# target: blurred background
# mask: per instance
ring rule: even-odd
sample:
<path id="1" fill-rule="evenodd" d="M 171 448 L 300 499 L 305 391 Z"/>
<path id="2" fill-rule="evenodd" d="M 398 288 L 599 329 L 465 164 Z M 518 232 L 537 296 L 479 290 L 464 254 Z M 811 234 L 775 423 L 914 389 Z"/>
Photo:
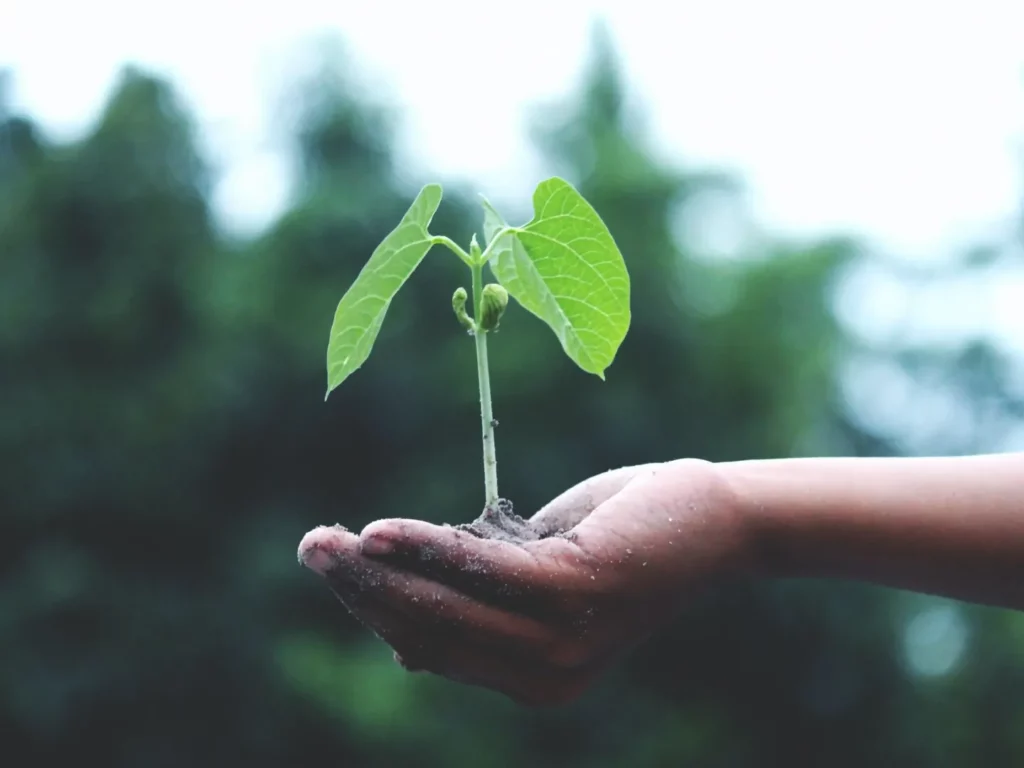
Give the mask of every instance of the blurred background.
<path id="1" fill-rule="evenodd" d="M 422 183 L 441 180 L 447 194 L 432 229 L 464 243 L 482 227 L 476 193 L 485 193 L 514 224 L 527 221 L 532 186 L 551 173 L 572 180 L 611 226 L 633 277 L 633 326 L 605 383 L 576 369 L 541 322 L 513 306 L 490 353 L 503 490 L 525 514 L 572 484 L 613 466 L 688 456 L 719 460 L 810 455 L 941 454 L 1024 449 L 1024 162 L 1024 27 L 1012 2 L 859 4 L 583 2 L 506 4 L 291 2 L 266 8 L 214 0 L 155 8 L 103 0 L 81 5 L 39 1 L 6 8 L 0 31 L 0 737 L 4 765 L 217 766 L 343 765 L 348 766 L 1024 766 L 1024 615 L 869 587 L 808 582 L 747 585 L 707 594 L 578 703 L 553 713 L 520 710 L 497 695 L 401 671 L 385 646 L 359 627 L 294 555 L 301 534 L 317 524 L 361 525 L 391 514 L 462 523 L 477 515 L 483 500 L 473 348 L 452 318 L 448 297 L 465 279 L 460 263 L 438 248 L 394 301 L 371 360 L 325 403 L 325 350 L 334 306 L 380 239 L 394 226 Z"/>

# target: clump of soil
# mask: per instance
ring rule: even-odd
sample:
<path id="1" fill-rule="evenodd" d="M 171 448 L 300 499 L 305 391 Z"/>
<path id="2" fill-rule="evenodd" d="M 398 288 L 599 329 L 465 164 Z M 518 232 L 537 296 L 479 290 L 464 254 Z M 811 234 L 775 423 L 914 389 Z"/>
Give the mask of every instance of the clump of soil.
<path id="1" fill-rule="evenodd" d="M 467 532 L 479 538 L 497 540 L 515 544 L 522 544 L 547 538 L 560 532 L 547 526 L 542 529 L 514 512 L 512 501 L 500 497 L 496 502 L 487 505 L 479 517 L 472 522 L 454 526 L 455 529 Z"/>

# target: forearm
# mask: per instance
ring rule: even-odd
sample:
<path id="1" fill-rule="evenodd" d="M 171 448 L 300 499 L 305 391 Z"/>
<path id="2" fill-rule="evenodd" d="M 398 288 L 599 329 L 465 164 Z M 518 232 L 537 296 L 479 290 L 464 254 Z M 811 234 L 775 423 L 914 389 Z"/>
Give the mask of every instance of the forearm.
<path id="1" fill-rule="evenodd" d="M 1024 453 L 986 456 L 945 458 L 809 459 L 733 462 L 718 465 L 735 493 L 743 517 L 750 529 L 757 567 L 769 575 L 850 579 L 957 598 L 974 602 L 1024 609 Z"/>

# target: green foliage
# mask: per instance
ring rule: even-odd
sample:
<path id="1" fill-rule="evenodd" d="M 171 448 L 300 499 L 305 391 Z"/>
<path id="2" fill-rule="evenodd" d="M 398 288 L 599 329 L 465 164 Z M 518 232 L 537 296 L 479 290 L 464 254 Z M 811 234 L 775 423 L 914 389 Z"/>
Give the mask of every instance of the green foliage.
<path id="1" fill-rule="evenodd" d="M 442 187 L 432 183 L 423 188 L 399 224 L 378 246 L 353 284 L 340 301 L 336 311 L 327 351 L 328 394 L 363 364 L 370 354 L 392 299 L 418 266 L 433 244 L 428 227 L 442 200 Z"/>
<path id="2" fill-rule="evenodd" d="M 520 229 L 502 224 L 493 208 L 484 201 L 488 247 L 482 251 L 474 233 L 467 252 L 446 236 L 431 236 L 428 228 L 442 197 L 440 184 L 425 185 L 399 225 L 378 247 L 338 305 L 330 335 L 327 358 L 328 394 L 367 360 L 391 301 L 434 244 L 444 244 L 471 269 L 475 318 L 470 318 L 465 306 L 469 296 L 462 287 L 454 291 L 451 305 L 459 322 L 476 338 L 477 371 L 480 396 L 486 503 L 498 500 L 497 466 L 486 333 L 496 330 L 508 304 L 510 291 L 529 310 L 546 321 L 559 338 L 566 353 L 584 369 L 603 378 L 629 328 L 629 279 L 621 254 L 599 215 L 568 182 L 554 177 L 538 185 L 534 195 L 535 218 Z M 501 283 L 483 286 L 482 269 L 488 262 Z"/>
<path id="3" fill-rule="evenodd" d="M 485 236 L 492 254 L 490 265 L 497 279 L 522 306 L 548 324 L 558 338 L 566 354 L 584 370 L 603 378 L 628 330 L 630 321 L 629 276 L 621 254 L 606 226 L 592 206 L 565 180 L 553 178 L 540 184 L 533 195 L 534 218 L 523 227 L 510 230 L 495 209 L 485 200 Z"/>
<path id="4" fill-rule="evenodd" d="M 592 206 L 565 180 L 553 177 L 539 184 L 533 196 L 535 217 L 523 227 L 509 227 L 485 199 L 484 226 L 488 249 L 482 254 L 474 236 L 468 254 L 446 237 L 433 237 L 427 229 L 443 195 L 440 184 L 425 185 L 397 228 L 379 245 L 337 307 L 328 344 L 328 394 L 363 364 L 369 355 L 391 301 L 434 244 L 443 243 L 471 266 L 486 260 L 503 288 L 554 331 L 567 355 L 584 370 L 603 378 L 628 330 L 630 321 L 629 277 L 623 258 L 609 230 Z M 489 311 L 498 312 L 496 317 L 479 318 L 478 328 L 485 331 L 495 328 L 508 299 L 487 286 L 483 293 Z M 465 325 L 464 298 L 457 291 L 452 303 L 459 321 Z M 501 298 L 500 307 L 491 299 Z"/>

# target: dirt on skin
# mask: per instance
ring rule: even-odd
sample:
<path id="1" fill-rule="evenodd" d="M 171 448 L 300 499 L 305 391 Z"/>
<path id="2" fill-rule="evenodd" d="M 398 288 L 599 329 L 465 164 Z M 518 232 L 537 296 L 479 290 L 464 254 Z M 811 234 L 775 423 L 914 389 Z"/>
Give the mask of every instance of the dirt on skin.
<path id="1" fill-rule="evenodd" d="M 486 506 L 480 516 L 474 522 L 451 526 L 456 530 L 465 531 L 478 538 L 503 541 L 514 544 L 521 544 L 536 541 L 563 533 L 565 529 L 551 528 L 550 523 L 542 528 L 514 513 L 512 501 L 502 498 Z"/>

